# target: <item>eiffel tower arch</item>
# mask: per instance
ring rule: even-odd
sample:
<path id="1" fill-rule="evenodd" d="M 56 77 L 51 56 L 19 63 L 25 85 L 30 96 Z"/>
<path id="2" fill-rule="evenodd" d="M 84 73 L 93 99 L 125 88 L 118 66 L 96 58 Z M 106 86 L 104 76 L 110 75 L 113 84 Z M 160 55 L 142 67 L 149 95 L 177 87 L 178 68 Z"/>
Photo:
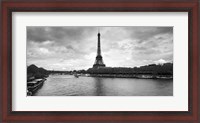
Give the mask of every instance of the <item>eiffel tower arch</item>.
<path id="1" fill-rule="evenodd" d="M 98 68 L 105 67 L 106 66 L 103 61 L 103 57 L 101 55 L 101 51 L 100 38 L 100 33 L 99 31 L 97 35 L 98 37 L 97 50 L 97 54 L 94 65 L 93 64 L 93 68 Z"/>

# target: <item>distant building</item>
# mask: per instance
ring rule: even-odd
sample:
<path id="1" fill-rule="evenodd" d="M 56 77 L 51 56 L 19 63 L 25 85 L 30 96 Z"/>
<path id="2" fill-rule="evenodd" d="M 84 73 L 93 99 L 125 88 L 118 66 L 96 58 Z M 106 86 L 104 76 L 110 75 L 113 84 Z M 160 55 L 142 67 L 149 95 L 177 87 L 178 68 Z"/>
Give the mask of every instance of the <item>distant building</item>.
<path id="1" fill-rule="evenodd" d="M 106 66 L 103 62 L 103 57 L 101 56 L 101 52 L 100 39 L 100 33 L 99 31 L 97 36 L 98 36 L 97 50 L 97 54 L 95 62 L 93 66 L 93 68 L 101 68 Z"/>

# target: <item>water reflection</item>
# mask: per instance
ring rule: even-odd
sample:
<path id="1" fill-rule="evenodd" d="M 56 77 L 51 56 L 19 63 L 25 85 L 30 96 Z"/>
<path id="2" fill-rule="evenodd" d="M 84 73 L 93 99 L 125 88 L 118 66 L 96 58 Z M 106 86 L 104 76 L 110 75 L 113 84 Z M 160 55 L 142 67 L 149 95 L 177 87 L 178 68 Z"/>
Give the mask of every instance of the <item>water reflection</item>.
<path id="1" fill-rule="evenodd" d="M 103 86 L 102 81 L 103 78 L 94 78 L 96 91 L 95 95 L 98 96 L 106 95 L 104 94 L 104 90 L 102 89 L 105 89 L 101 86 Z"/>

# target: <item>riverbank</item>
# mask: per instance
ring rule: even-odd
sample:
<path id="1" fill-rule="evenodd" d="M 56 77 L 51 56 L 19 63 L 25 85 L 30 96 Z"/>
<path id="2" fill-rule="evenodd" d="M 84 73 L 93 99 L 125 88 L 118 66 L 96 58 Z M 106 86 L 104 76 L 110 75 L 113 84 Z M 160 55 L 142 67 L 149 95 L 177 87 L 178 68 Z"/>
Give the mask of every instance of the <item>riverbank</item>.
<path id="1" fill-rule="evenodd" d="M 95 77 L 99 77 L 114 78 L 130 78 L 145 79 L 173 79 L 173 76 L 171 75 L 147 75 L 133 74 L 91 74 L 88 76 Z"/>

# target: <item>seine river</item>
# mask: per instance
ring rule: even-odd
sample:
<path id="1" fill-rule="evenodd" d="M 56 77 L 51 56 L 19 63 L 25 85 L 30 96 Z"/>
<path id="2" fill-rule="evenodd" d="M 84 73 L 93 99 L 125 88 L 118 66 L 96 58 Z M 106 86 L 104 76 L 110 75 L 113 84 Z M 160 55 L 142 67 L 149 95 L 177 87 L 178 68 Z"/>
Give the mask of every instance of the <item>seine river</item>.
<path id="1" fill-rule="evenodd" d="M 145 79 L 125 78 L 108 78 L 88 77 L 84 77 L 80 76 L 79 78 L 75 78 L 74 76 L 70 75 L 50 75 L 44 83 L 42 87 L 33 95 L 38 96 L 173 96 L 173 81 L 172 79 L 168 80 L 160 79 Z"/>

